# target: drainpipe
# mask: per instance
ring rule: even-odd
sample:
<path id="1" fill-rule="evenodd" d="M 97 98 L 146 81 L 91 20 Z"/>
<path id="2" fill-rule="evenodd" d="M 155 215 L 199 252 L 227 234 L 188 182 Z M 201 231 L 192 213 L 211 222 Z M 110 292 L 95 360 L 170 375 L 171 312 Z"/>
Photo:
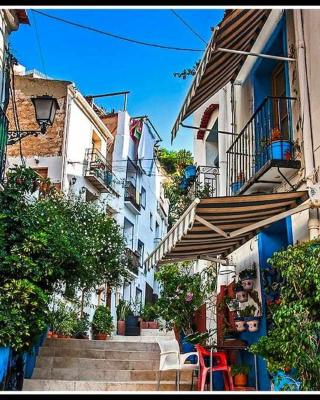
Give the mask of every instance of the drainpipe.
<path id="1" fill-rule="evenodd" d="M 221 196 L 226 196 L 227 174 L 227 157 L 226 153 L 227 145 L 227 140 L 226 135 L 218 135 L 219 141 L 218 140 L 219 163 L 219 179 L 218 186 L 219 190 L 218 195 Z M 219 97 L 219 112 L 218 125 L 218 129 L 222 131 L 226 131 L 228 127 L 227 126 L 227 96 L 226 94 L 227 90 L 225 86 L 220 92 Z"/>
<path id="2" fill-rule="evenodd" d="M 312 123 L 311 122 L 310 103 L 307 71 L 303 24 L 302 10 L 300 9 L 293 10 L 295 32 L 297 51 L 299 86 L 301 110 L 303 124 L 302 125 L 303 143 L 305 170 L 305 175 L 308 187 L 312 186 L 315 182 L 315 162 L 313 148 Z M 310 240 L 319 237 L 319 228 L 318 209 L 309 209 L 309 216 L 308 227 Z"/>

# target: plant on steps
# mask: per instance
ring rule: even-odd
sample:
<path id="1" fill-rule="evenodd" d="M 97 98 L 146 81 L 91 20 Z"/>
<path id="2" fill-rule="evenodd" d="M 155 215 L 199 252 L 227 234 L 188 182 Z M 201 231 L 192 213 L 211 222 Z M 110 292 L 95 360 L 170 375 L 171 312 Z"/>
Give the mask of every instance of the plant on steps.
<path id="1" fill-rule="evenodd" d="M 110 310 L 108 307 L 100 305 L 96 308 L 91 325 L 92 326 L 92 330 L 94 334 L 96 339 L 100 340 L 104 340 L 108 337 L 107 336 L 111 334 L 114 328 L 113 323 L 113 321 Z"/>
<path id="2" fill-rule="evenodd" d="M 246 364 L 242 363 L 244 364 L 236 364 L 231 366 L 231 373 L 233 377 L 235 386 L 246 386 L 247 384 L 248 375 L 250 370 L 250 367 Z"/>
<path id="3" fill-rule="evenodd" d="M 274 307 L 272 318 L 273 326 L 266 336 L 261 337 L 257 343 L 251 346 L 251 351 L 265 358 L 267 362 L 268 370 L 272 373 L 292 369 L 296 371 L 297 378 L 301 383 L 301 390 L 320 390 L 320 283 L 320 240 L 315 240 L 291 246 L 285 250 L 274 253 L 268 261 L 272 267 L 279 271 L 284 280 L 280 289 L 281 303 Z"/>

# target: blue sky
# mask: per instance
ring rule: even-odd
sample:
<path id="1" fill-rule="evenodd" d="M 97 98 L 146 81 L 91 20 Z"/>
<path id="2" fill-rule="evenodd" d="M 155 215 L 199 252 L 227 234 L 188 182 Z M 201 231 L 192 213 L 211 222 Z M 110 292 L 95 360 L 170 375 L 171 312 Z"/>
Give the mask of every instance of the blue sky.
<path id="1" fill-rule="evenodd" d="M 148 115 L 162 138 L 164 146 L 171 148 L 170 139 L 170 132 L 191 82 L 192 76 L 185 80 L 173 77 L 173 72 L 179 72 L 186 68 L 191 68 L 202 55 L 202 52 L 184 52 L 147 47 L 122 41 L 65 24 L 27 10 L 31 26 L 22 25 L 18 31 L 12 33 L 10 43 L 14 54 L 27 69 L 38 69 L 53 78 L 73 81 L 81 92 L 85 95 L 129 90 L 128 109 L 131 116 Z M 116 34 L 133 38 L 138 40 L 163 44 L 171 46 L 203 49 L 205 44 L 195 35 L 168 9 L 151 10 L 147 9 L 70 9 L 42 9 L 46 13 Z M 207 42 L 211 35 L 211 30 L 223 17 L 223 9 L 175 9 Z M 181 129 L 173 145 L 173 149 L 187 148 L 192 151 L 192 129 Z M 99 104 L 110 109 L 121 109 L 122 97 L 99 100 Z"/>

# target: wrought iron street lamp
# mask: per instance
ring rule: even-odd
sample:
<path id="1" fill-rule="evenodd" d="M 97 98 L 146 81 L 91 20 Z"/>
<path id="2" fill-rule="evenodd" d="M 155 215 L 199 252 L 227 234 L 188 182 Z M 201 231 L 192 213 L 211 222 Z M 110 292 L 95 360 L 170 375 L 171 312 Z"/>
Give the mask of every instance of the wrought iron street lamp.
<path id="1" fill-rule="evenodd" d="M 8 145 L 11 145 L 19 141 L 28 136 L 37 136 L 40 134 L 45 134 L 47 128 L 53 124 L 56 112 L 60 108 L 56 99 L 52 97 L 47 95 L 38 96 L 31 99 L 35 109 L 35 116 L 40 128 L 38 131 L 34 130 L 29 130 L 25 131 L 21 130 L 17 131 L 8 131 Z"/>

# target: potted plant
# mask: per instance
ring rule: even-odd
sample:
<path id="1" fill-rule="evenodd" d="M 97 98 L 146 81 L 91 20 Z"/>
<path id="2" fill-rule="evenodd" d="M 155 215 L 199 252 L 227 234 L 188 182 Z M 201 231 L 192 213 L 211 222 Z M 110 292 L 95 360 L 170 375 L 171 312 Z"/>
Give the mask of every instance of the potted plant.
<path id="1" fill-rule="evenodd" d="M 243 287 L 244 290 L 246 291 L 250 291 L 253 289 L 254 283 L 254 279 L 256 279 L 257 275 L 255 266 L 251 267 L 253 268 L 247 268 L 243 270 L 239 273 L 239 278 Z"/>
<path id="2" fill-rule="evenodd" d="M 246 331 L 246 324 L 244 319 L 245 318 L 239 315 L 234 318 L 236 330 L 237 332 L 241 332 Z"/>
<path id="3" fill-rule="evenodd" d="M 271 133 L 271 137 L 268 143 L 267 148 L 269 159 L 291 160 L 292 150 L 292 144 L 290 141 L 283 138 L 284 135 L 282 133 L 279 128 L 273 128 Z"/>
<path id="4" fill-rule="evenodd" d="M 117 307 L 117 334 L 120 335 L 125 335 L 125 320 L 130 311 L 130 305 L 125 300 L 121 299 L 120 299 L 118 304 Z"/>
<path id="5" fill-rule="evenodd" d="M 247 386 L 248 376 L 250 369 L 248 365 L 246 364 L 236 364 L 231 366 L 231 373 L 233 377 L 235 387 L 236 386 L 241 386 L 239 387 Z"/>
<path id="6" fill-rule="evenodd" d="M 143 309 L 140 316 L 141 316 L 142 321 L 140 322 L 140 326 L 143 330 L 143 326 L 145 326 L 145 328 L 153 329 L 157 329 L 158 325 L 157 321 L 155 321 L 158 316 L 155 305 L 150 304 L 146 304 Z M 143 323 L 141 327 L 141 322 L 145 322 Z"/>
<path id="7" fill-rule="evenodd" d="M 233 194 L 237 193 L 244 184 L 245 182 L 245 177 L 243 171 L 239 171 L 241 172 L 236 176 L 236 180 L 235 181 L 231 183 L 231 186 L 230 184 L 232 194 Z"/>
<path id="8" fill-rule="evenodd" d="M 243 317 L 247 327 L 248 332 L 256 332 L 259 328 L 259 323 L 260 317 L 255 315 L 256 313 L 256 307 L 253 305 L 249 305 L 244 308 L 245 309 L 240 310 L 240 316 Z"/>
<path id="9" fill-rule="evenodd" d="M 237 282 L 234 289 L 236 293 L 236 297 L 239 302 L 240 303 L 247 302 L 248 300 L 248 294 L 244 289 L 240 281 L 238 282 Z"/>
<path id="10" fill-rule="evenodd" d="M 106 340 L 109 335 L 111 334 L 114 327 L 113 326 L 111 313 L 109 308 L 105 306 L 101 305 L 96 308 L 91 325 L 95 340 Z"/>
<path id="11" fill-rule="evenodd" d="M 75 322 L 72 333 L 72 337 L 76 338 L 77 339 L 89 339 L 89 337 L 87 333 L 89 329 L 90 324 L 88 319 L 89 315 L 86 313 L 84 313 L 82 317 L 78 318 L 77 319 Z"/>

